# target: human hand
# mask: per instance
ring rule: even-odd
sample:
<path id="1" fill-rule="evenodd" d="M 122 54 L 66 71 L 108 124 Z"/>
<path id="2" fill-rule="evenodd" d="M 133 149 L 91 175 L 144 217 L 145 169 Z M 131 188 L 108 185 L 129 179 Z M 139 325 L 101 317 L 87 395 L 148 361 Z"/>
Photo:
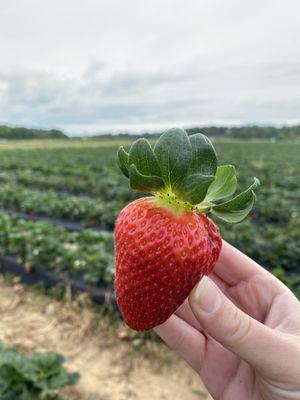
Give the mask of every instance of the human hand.
<path id="1" fill-rule="evenodd" d="M 223 241 L 223 247 L 218 261 L 213 273 L 209 277 L 203 277 L 199 284 L 193 290 L 188 299 L 165 323 L 154 329 L 169 346 L 177 351 L 199 374 L 214 399 L 231 400 L 272 400 L 300 400 L 300 303 L 290 290 L 276 278 L 234 247 Z"/>

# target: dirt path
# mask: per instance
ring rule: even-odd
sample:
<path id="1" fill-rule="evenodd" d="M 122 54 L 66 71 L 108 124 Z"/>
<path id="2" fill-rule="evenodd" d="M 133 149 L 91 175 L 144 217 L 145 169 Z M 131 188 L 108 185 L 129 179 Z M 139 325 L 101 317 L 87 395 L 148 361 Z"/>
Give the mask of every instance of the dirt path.
<path id="1" fill-rule="evenodd" d="M 70 400 L 133 400 L 137 399 L 150 400 L 163 399 L 182 400 L 203 400 L 209 398 L 198 377 L 190 368 L 167 349 L 164 345 L 149 341 L 140 343 L 141 339 L 131 337 L 132 333 L 122 326 L 113 328 L 102 318 L 88 307 L 83 307 L 75 303 L 70 304 L 54 301 L 43 295 L 31 292 L 18 284 L 8 284 L 0 280 L 0 339 L 4 341 L 6 346 L 15 346 L 27 353 L 38 351 L 56 351 L 64 355 L 68 361 L 67 365 L 69 370 L 75 370 L 80 372 L 81 378 L 75 388 L 65 390 L 64 398 Z"/>

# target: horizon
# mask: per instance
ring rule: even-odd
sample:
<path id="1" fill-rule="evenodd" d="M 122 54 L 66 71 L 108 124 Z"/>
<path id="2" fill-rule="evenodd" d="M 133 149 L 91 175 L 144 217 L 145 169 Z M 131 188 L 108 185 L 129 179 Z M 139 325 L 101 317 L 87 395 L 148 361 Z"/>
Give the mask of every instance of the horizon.
<path id="1" fill-rule="evenodd" d="M 232 124 L 228 125 L 224 124 L 208 124 L 204 125 L 196 124 L 176 126 L 171 126 L 159 127 L 151 129 L 130 129 L 126 130 L 124 129 L 108 130 L 97 131 L 86 133 L 82 132 L 77 134 L 73 134 L 57 127 L 26 126 L 22 125 L 6 124 L 2 124 L 0 120 L 0 126 L 6 126 L 12 128 L 40 129 L 46 131 L 57 130 L 61 132 L 65 135 L 70 138 L 76 138 L 93 137 L 109 135 L 113 136 L 124 135 L 137 135 L 150 134 L 157 135 L 162 133 L 166 130 L 171 128 L 178 127 L 182 128 L 186 130 L 198 128 L 203 130 L 211 128 L 225 128 L 229 129 L 240 128 L 254 127 L 263 128 L 269 127 L 278 129 L 282 129 L 288 127 L 299 127 L 300 123 L 288 124 L 250 124 Z"/>

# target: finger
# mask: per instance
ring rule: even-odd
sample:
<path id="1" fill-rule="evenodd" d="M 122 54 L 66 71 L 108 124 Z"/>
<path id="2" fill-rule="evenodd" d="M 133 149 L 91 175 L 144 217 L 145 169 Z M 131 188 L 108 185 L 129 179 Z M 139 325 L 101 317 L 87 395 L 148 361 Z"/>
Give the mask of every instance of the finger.
<path id="1" fill-rule="evenodd" d="M 199 332 L 176 315 L 172 315 L 165 323 L 154 328 L 155 332 L 167 343 L 169 347 L 173 349 L 183 358 L 189 363 L 191 367 L 197 371 L 199 371 L 205 355 L 205 337 Z"/>
<path id="2" fill-rule="evenodd" d="M 218 260 L 214 269 L 214 274 L 221 278 L 223 281 L 229 285 L 234 285 L 241 281 L 246 281 L 259 274 L 269 275 L 272 280 L 272 275 L 250 258 L 228 243 L 223 240 L 222 245 L 222 249 Z"/>
<path id="3" fill-rule="evenodd" d="M 203 333 L 203 329 L 191 309 L 188 299 L 186 299 L 182 305 L 175 311 L 175 315 L 179 316 L 182 319 L 190 325 L 196 329 Z M 209 276 L 218 286 L 223 292 L 224 293 L 226 293 L 228 286 L 224 281 L 213 273 Z"/>
<path id="4" fill-rule="evenodd" d="M 225 295 L 227 292 L 228 288 L 230 288 L 230 285 L 223 281 L 224 280 L 214 273 L 214 272 L 209 275 L 209 278 L 213 280 L 213 281 L 222 291 Z"/>
<path id="5" fill-rule="evenodd" d="M 196 288 L 192 292 L 189 298 L 191 308 L 197 319 L 206 332 L 226 348 L 234 353 L 254 367 L 267 374 L 271 371 L 279 374 L 282 369 L 282 364 L 281 360 L 287 359 L 288 346 L 284 335 L 262 324 L 241 311 L 238 307 L 236 307 L 208 277 L 204 277 Z"/>
<path id="6" fill-rule="evenodd" d="M 175 311 L 175 315 L 176 315 L 190 325 L 197 330 L 201 332 L 202 330 L 202 328 L 199 322 L 196 318 L 190 307 L 188 299 L 186 299 L 182 305 Z"/>

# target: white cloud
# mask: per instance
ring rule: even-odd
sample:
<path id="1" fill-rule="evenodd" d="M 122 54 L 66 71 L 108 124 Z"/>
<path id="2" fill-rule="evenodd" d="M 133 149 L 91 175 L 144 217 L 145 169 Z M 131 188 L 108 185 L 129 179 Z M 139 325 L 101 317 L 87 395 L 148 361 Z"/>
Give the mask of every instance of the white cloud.
<path id="1" fill-rule="evenodd" d="M 133 0 L 125 2 L 114 0 L 66 0 L 60 1 L 12 0 L 0 3 L 0 122 L 49 127 L 60 127 L 72 133 L 93 132 L 108 129 L 136 129 L 166 126 L 214 123 L 282 123 L 300 121 L 299 109 L 300 103 L 300 54 L 296 46 L 300 31 L 299 17 L 300 5 L 298 0 L 241 2 L 237 0 L 191 0 L 187 1 L 171 0 L 144 2 Z"/>

